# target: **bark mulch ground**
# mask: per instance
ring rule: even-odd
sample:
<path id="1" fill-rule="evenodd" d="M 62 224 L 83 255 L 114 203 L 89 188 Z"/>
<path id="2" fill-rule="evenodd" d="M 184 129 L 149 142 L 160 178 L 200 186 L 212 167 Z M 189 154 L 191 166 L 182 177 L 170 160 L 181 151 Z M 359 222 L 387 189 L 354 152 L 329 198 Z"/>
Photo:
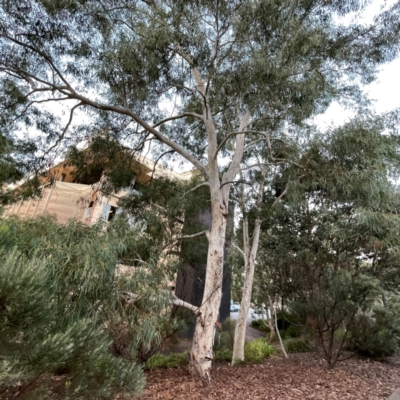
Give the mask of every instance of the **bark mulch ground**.
<path id="1" fill-rule="evenodd" d="M 147 373 L 147 384 L 144 393 L 139 399 L 144 400 L 162 399 L 167 400 L 209 400 L 216 399 L 220 400 L 231 399 L 243 400 L 264 399 L 300 399 L 304 400 L 309 399 L 361 399 L 366 400 L 387 399 L 396 388 L 400 386 L 400 357 L 395 357 L 383 362 L 360 359 L 351 359 L 337 364 L 335 369 L 328 370 L 325 364 L 316 354 L 291 354 L 289 359 L 273 358 L 262 364 L 245 365 L 231 367 L 227 364 L 220 364 L 214 367 L 212 374 L 213 382 L 207 387 L 190 376 L 187 370 L 182 368 L 151 371 Z"/>

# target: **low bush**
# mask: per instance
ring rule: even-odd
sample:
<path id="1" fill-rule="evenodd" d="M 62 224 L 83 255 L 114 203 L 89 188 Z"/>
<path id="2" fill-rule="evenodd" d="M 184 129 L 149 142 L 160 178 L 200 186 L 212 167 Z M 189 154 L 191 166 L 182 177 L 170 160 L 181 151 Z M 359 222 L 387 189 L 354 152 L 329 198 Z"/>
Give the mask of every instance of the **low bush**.
<path id="1" fill-rule="evenodd" d="M 124 225 L 116 219 L 105 229 L 102 223 L 89 227 L 72 220 L 63 227 L 50 217 L 42 217 L 33 220 L 12 218 L 0 222 L 0 391 L 16 388 L 24 393 L 27 398 L 46 398 L 41 395 L 30 393 L 33 388 L 41 393 L 46 392 L 49 378 L 53 374 L 63 375 L 59 381 L 66 381 L 59 391 L 58 398 L 111 398 L 117 392 L 128 392 L 132 395 L 139 393 L 144 387 L 145 379 L 141 363 L 159 348 L 163 340 L 177 325 L 164 310 L 168 302 L 169 295 L 159 290 L 166 277 L 155 261 L 150 260 L 145 270 L 137 270 L 134 275 L 118 273 L 117 266 L 118 260 L 131 258 L 130 254 L 143 247 L 142 235 Z M 136 296 L 133 301 L 131 292 Z"/>
<path id="2" fill-rule="evenodd" d="M 296 338 L 301 336 L 302 334 L 302 329 L 300 326 L 290 325 L 286 330 L 286 334 L 291 338 Z"/>
<path id="3" fill-rule="evenodd" d="M 228 349 L 221 349 L 223 350 L 219 350 L 214 353 L 214 360 L 216 361 L 220 361 L 225 362 L 223 361 L 231 362 L 233 353 L 232 350 Z"/>
<path id="4" fill-rule="evenodd" d="M 235 328 L 236 322 L 228 318 L 222 323 L 222 329 L 216 331 L 215 336 L 213 349 L 215 353 L 216 352 L 227 349 L 229 350 L 233 350 L 234 337 L 235 333 Z"/>
<path id="5" fill-rule="evenodd" d="M 372 315 L 368 315 L 363 313 L 357 316 L 349 331 L 349 337 L 347 345 L 347 349 L 352 351 L 362 356 L 374 358 L 383 358 L 391 356 L 399 352 L 400 342 L 400 321 L 399 316 L 391 310 L 382 308 L 375 309 Z"/>
<path id="6" fill-rule="evenodd" d="M 149 369 L 172 368 L 183 367 L 187 365 L 189 361 L 189 353 L 187 351 L 180 353 L 172 353 L 168 356 L 157 353 L 148 359 L 145 366 Z"/>
<path id="7" fill-rule="evenodd" d="M 305 342 L 301 340 L 290 340 L 285 343 L 285 349 L 287 353 L 305 353 L 310 351 L 310 349 L 309 345 Z"/>
<path id="8" fill-rule="evenodd" d="M 275 348 L 270 344 L 263 338 L 260 338 L 250 342 L 245 343 L 244 354 L 245 352 L 245 360 L 248 362 L 252 362 L 254 363 L 258 362 L 262 362 L 265 358 L 270 357 L 274 354 Z"/>

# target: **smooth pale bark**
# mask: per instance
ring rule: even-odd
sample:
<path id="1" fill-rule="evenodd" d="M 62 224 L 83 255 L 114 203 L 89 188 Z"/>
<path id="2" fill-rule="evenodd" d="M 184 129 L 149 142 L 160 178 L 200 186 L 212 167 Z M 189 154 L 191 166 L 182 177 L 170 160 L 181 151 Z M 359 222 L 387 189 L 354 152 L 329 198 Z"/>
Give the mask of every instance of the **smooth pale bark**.
<path id="1" fill-rule="evenodd" d="M 244 133 L 236 135 L 236 148 L 230 165 L 221 182 L 217 158 L 218 149 L 217 136 L 211 110 L 208 101 L 205 83 L 197 69 L 193 67 L 192 72 L 197 85 L 197 89 L 202 99 L 203 107 L 203 119 L 208 137 L 208 180 L 210 191 L 212 222 L 210 233 L 208 237 L 209 241 L 204 292 L 201 305 L 196 312 L 196 324 L 190 360 L 189 370 L 193 374 L 198 375 L 208 383 L 211 379 L 210 373 L 213 356 L 213 345 L 222 294 L 222 286 L 225 240 L 226 240 L 226 222 L 228 215 L 229 194 L 232 183 L 239 171 L 244 149 Z M 250 117 L 250 113 L 242 114 L 238 112 L 240 123 L 239 132 L 246 131 Z"/>
<path id="2" fill-rule="evenodd" d="M 279 338 L 280 346 L 283 353 L 286 359 L 288 356 L 283 344 L 283 343 L 279 330 L 277 320 L 277 316 L 276 309 L 274 306 L 274 312 L 275 326 L 278 338 Z"/>
<path id="3" fill-rule="evenodd" d="M 207 268 L 203 298 L 202 304 L 196 312 L 196 324 L 190 360 L 190 373 L 197 374 L 207 381 L 211 380 L 210 373 L 213 356 L 213 344 L 221 299 L 222 293 L 222 285 L 226 223 L 226 218 L 224 217 L 220 208 L 214 206 L 212 209 L 212 226 L 210 236 L 207 263 Z"/>
<path id="4" fill-rule="evenodd" d="M 245 279 L 243 287 L 241 303 L 238 318 L 236 323 L 233 353 L 232 360 L 232 365 L 239 361 L 244 361 L 244 350 L 246 327 L 247 316 L 250 308 L 256 258 L 258 247 L 261 222 L 260 219 L 256 219 L 253 235 L 253 241 L 251 249 L 249 249 L 248 232 L 248 222 L 246 217 L 243 223 L 244 246 L 245 262 Z"/>

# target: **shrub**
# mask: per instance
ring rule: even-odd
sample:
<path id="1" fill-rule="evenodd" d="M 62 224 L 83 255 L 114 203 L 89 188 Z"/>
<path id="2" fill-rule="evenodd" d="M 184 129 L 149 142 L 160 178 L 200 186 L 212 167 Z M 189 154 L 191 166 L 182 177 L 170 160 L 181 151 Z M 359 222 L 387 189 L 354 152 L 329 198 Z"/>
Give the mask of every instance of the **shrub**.
<path id="1" fill-rule="evenodd" d="M 290 340 L 285 343 L 285 348 L 288 354 L 289 353 L 305 353 L 310 351 L 310 348 L 307 343 L 301 340 Z"/>
<path id="2" fill-rule="evenodd" d="M 144 386 L 144 377 L 140 366 L 126 360 L 112 356 L 109 351 L 111 343 L 109 335 L 95 319 L 71 313 L 68 307 L 74 306 L 53 292 L 53 286 L 56 282 L 52 279 L 51 270 L 53 266 L 49 261 L 35 258 L 28 259 L 15 250 L 7 254 L 0 254 L 0 348 L 1 359 L 0 368 L 0 389 L 17 385 L 28 386 L 44 373 L 64 373 L 69 384 L 65 386 L 65 396 L 89 394 L 94 398 L 110 397 L 114 389 L 136 392 Z"/>
<path id="3" fill-rule="evenodd" d="M 159 290 L 165 278 L 156 261 L 148 260 L 146 271 L 136 269 L 134 277 L 116 273 L 117 261 L 129 251 L 136 251 L 143 238 L 134 231 L 123 230 L 120 225 L 109 224 L 106 231 L 101 224 L 89 227 L 72 220 L 65 226 L 58 225 L 53 218 L 44 217 L 31 220 L 8 219 L 0 224 L 0 391 L 17 384 L 23 390 L 30 388 L 25 395 L 33 397 L 29 390 L 35 386 L 41 392 L 46 384 L 45 379 L 55 373 L 62 374 L 66 384 L 58 396 L 102 398 L 111 397 L 114 391 L 140 392 L 144 385 L 144 374 L 137 360 L 149 357 L 161 343 L 164 331 L 173 329 L 174 325 L 167 313 L 162 313 L 167 303 L 167 294 Z M 138 296 L 132 304 L 130 293 Z"/>
<path id="4" fill-rule="evenodd" d="M 172 353 L 166 356 L 159 353 L 157 353 L 148 359 L 145 366 L 149 369 L 170 368 L 174 368 L 186 366 L 189 361 L 189 354 L 187 351 L 180 353 Z"/>
<path id="5" fill-rule="evenodd" d="M 286 330 L 291 326 L 296 325 L 294 326 L 302 325 L 304 321 L 303 317 L 299 316 L 299 314 L 294 312 L 290 310 L 281 310 L 277 312 L 277 323 L 279 331 Z"/>
<path id="6" fill-rule="evenodd" d="M 222 329 L 216 331 L 215 335 L 214 344 L 213 348 L 214 352 L 227 349 L 229 350 L 233 350 L 234 337 L 235 333 L 235 328 L 236 322 L 228 318 L 222 323 Z"/>
<path id="7" fill-rule="evenodd" d="M 350 335 L 346 349 L 353 351 L 362 356 L 377 358 L 382 358 L 391 356 L 395 354 L 399 351 L 400 339 L 400 319 L 392 310 L 380 308 L 381 309 L 375 309 L 372 315 L 368 315 L 364 313 L 357 315 L 354 322 L 349 330 Z"/>
<path id="8" fill-rule="evenodd" d="M 256 329 L 262 332 L 266 333 L 270 333 L 270 329 L 268 325 L 267 326 L 267 322 L 262 319 L 256 319 L 251 322 L 251 326 Z"/>
<path id="9" fill-rule="evenodd" d="M 302 334 L 302 328 L 299 326 L 291 325 L 286 329 L 286 333 L 288 337 L 292 338 L 296 338 L 301 336 Z"/>
<path id="10" fill-rule="evenodd" d="M 326 360 L 330 368 L 334 367 L 337 362 L 347 358 L 346 349 L 350 329 L 354 324 L 354 318 L 360 307 L 367 307 L 378 293 L 378 280 L 354 270 L 326 268 L 317 273 L 310 270 L 308 277 L 309 281 L 305 279 L 307 275 L 300 278 L 307 289 L 301 290 L 299 297 L 289 306 L 306 321 L 304 328 L 310 336 L 314 337 L 316 348 Z"/>
<path id="11" fill-rule="evenodd" d="M 228 349 L 221 349 L 223 350 L 219 350 L 214 353 L 214 360 L 217 361 L 226 361 L 231 362 L 233 353 L 232 350 Z"/>
<path id="12" fill-rule="evenodd" d="M 275 348 L 271 345 L 263 338 L 259 338 L 253 341 L 245 343 L 244 354 L 245 352 L 245 360 L 249 362 L 262 362 L 266 358 L 272 356 L 275 350 Z"/>

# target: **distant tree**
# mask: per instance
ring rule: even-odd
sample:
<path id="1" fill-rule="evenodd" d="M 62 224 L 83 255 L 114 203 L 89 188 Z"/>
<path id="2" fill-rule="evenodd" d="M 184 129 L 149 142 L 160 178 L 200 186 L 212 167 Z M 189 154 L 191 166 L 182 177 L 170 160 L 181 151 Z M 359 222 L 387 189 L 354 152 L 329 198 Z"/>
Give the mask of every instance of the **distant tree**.
<path id="1" fill-rule="evenodd" d="M 18 163 L 12 156 L 13 147 L 11 140 L 4 135 L 0 131 L 0 206 L 9 202 L 12 197 L 3 186 L 7 184 L 22 178 L 23 176 L 23 169 Z"/>
<path id="2" fill-rule="evenodd" d="M 212 228 L 198 233 L 208 238 L 207 271 L 202 305 L 195 311 L 197 320 L 190 365 L 190 370 L 209 380 L 212 361 L 212 346 L 220 302 L 227 214 L 231 188 L 245 160 L 257 154 L 269 154 L 269 143 L 277 139 L 277 127 L 285 128 L 282 139 L 291 135 L 291 127 L 301 124 L 313 114 L 324 111 L 333 98 L 339 97 L 348 101 L 364 102 L 357 84 L 373 80 L 377 65 L 396 57 L 400 38 L 399 3 L 379 15 L 371 25 L 360 23 L 345 24 L 341 18 L 352 12 L 361 12 L 366 4 L 362 1 L 282 0 L 236 1 L 157 1 L 118 0 L 111 3 L 95 0 L 23 0 L 18 2 L 2 1 L 0 14 L 1 126 L 6 132 L 27 131 L 27 127 L 35 127 L 36 161 L 51 159 L 58 149 L 77 140 L 84 140 L 94 132 L 107 128 L 113 137 L 134 151 L 142 150 L 146 143 L 151 143 L 158 158 L 172 154 L 188 161 L 204 176 L 204 186 L 209 186 Z M 80 110 L 86 111 L 86 126 L 72 129 L 74 116 Z M 50 104 L 65 105 L 68 115 L 65 121 L 50 108 Z M 271 164 L 288 162 L 285 155 L 270 153 Z"/>

